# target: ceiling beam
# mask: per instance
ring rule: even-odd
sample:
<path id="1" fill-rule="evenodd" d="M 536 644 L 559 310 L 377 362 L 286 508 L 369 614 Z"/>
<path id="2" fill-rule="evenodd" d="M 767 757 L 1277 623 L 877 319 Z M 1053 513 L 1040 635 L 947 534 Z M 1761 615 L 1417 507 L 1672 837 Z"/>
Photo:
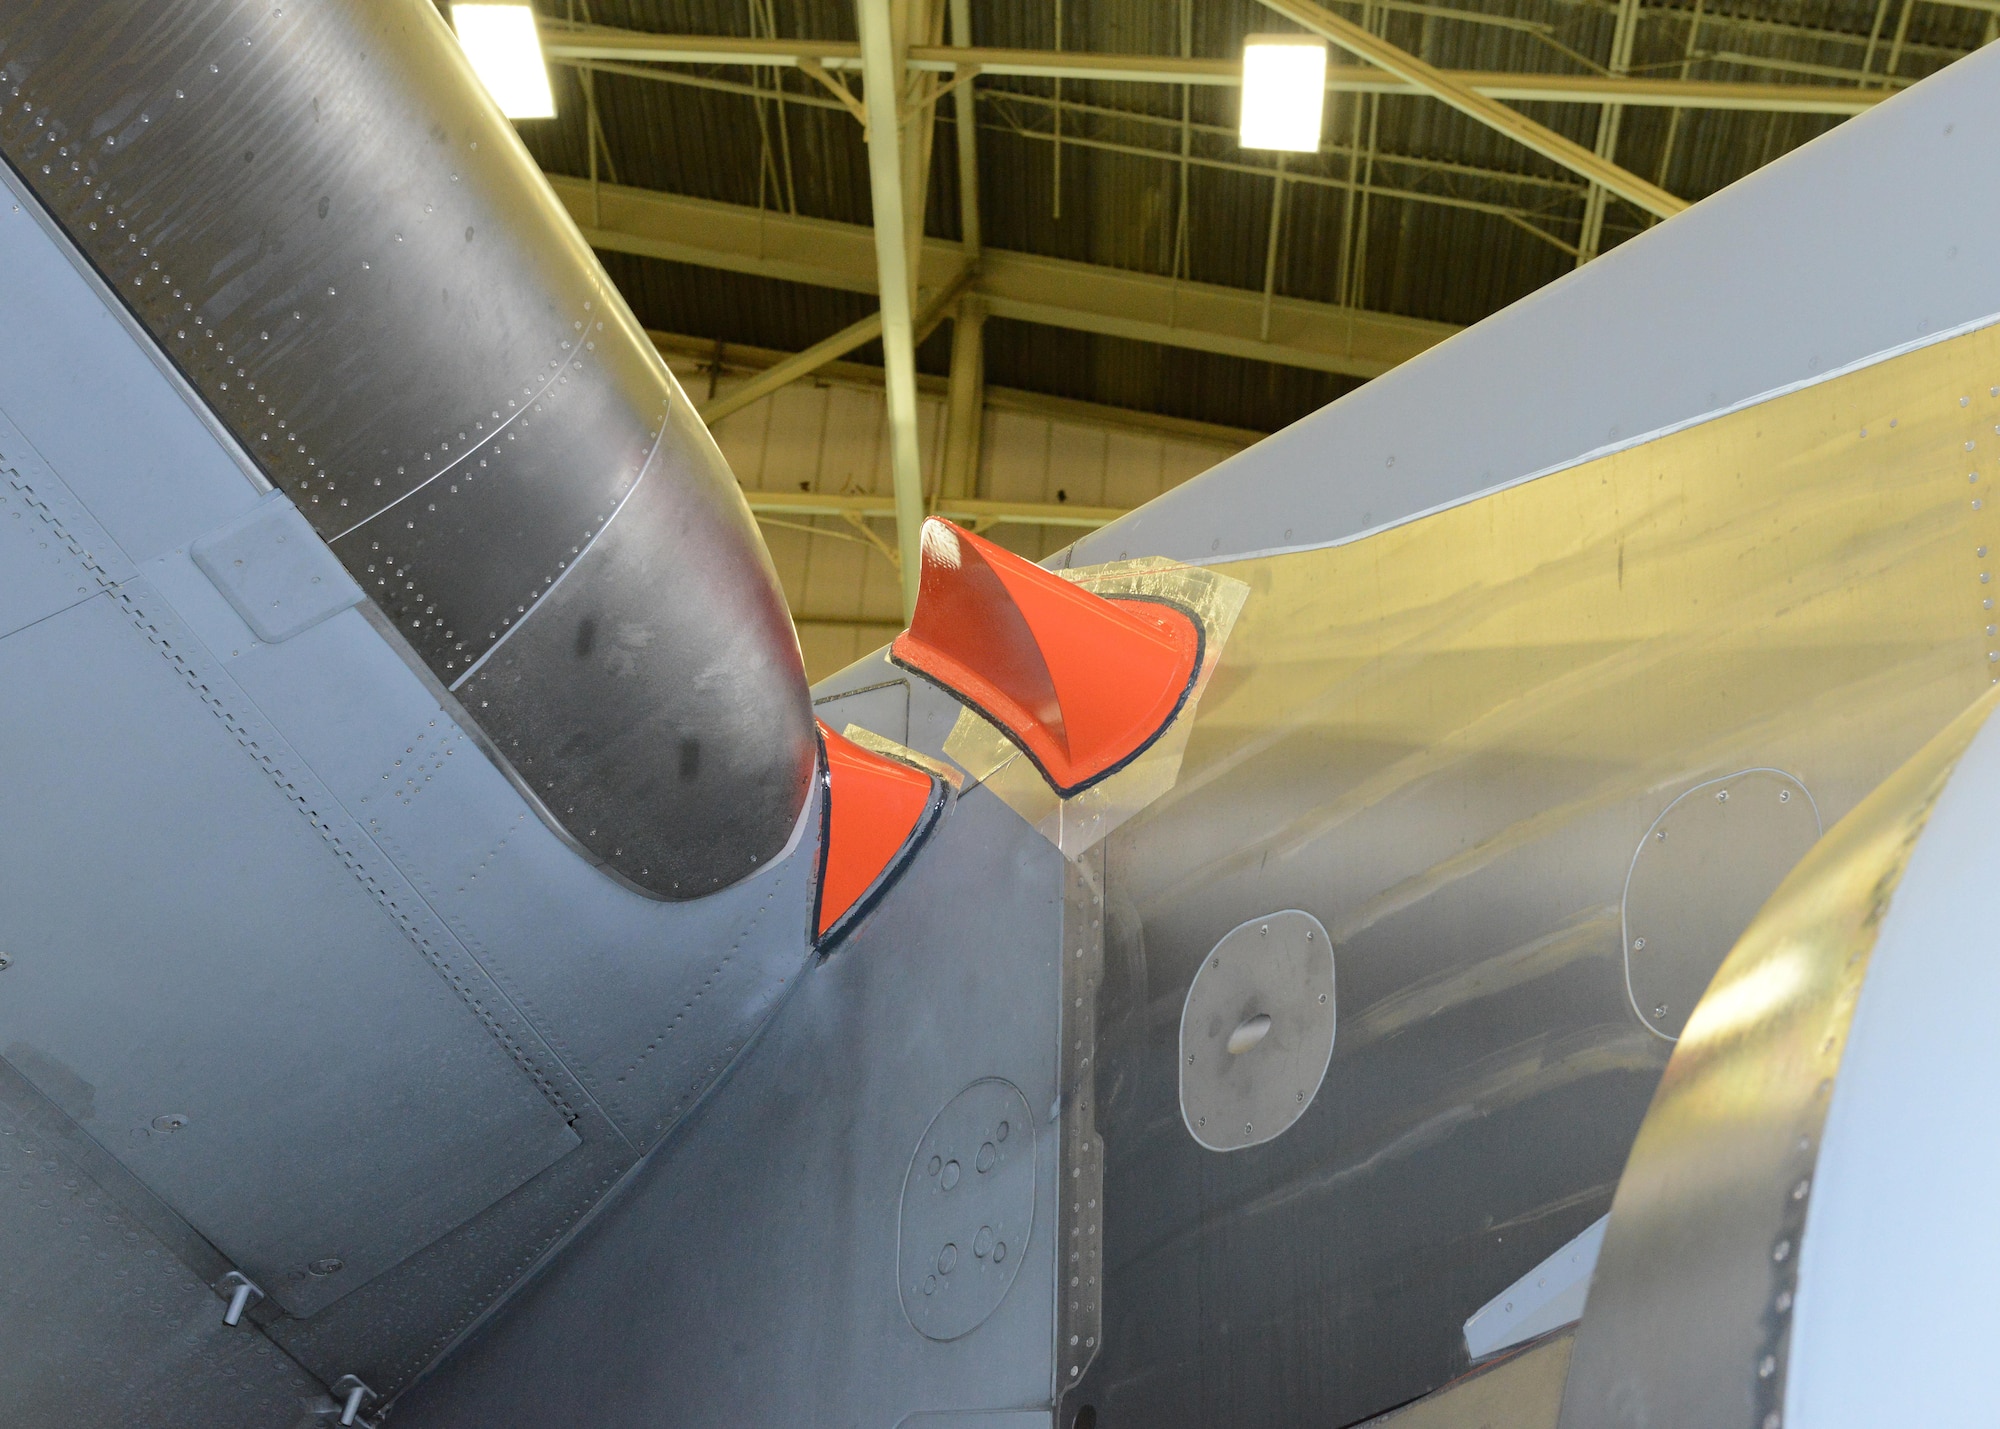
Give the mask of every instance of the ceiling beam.
<path id="1" fill-rule="evenodd" d="M 724 418 L 793 382 L 809 376 L 881 336 L 882 320 L 878 310 L 804 350 L 766 369 L 748 382 L 702 406 L 700 412 L 703 422 L 712 427 Z"/>
<path id="2" fill-rule="evenodd" d="M 1129 513 L 1123 508 L 1062 503 L 1035 503 L 940 497 L 934 514 L 978 530 L 997 525 L 1036 525 L 1095 530 Z M 745 488 L 742 493 L 753 514 L 775 516 L 829 516 L 868 519 L 893 519 L 897 516 L 894 497 L 882 495 L 760 491 Z"/>
<path id="3" fill-rule="evenodd" d="M 1452 76 L 1311 0 L 1258 0 L 1266 8 L 1435 97 L 1439 101 L 1660 218 L 1672 217 L 1688 207 L 1689 203 L 1496 100 L 1477 92 Z"/>
<path id="4" fill-rule="evenodd" d="M 962 299 L 954 315 L 944 453 L 938 488 L 944 496 L 962 498 L 976 495 L 984 422 L 982 402 L 984 306 L 976 295 Z M 956 82 L 954 144 L 958 170 L 961 242 L 968 271 L 977 274 L 983 249 L 974 70 L 964 69 Z M 952 48 L 962 50 L 971 48 L 970 0 L 949 0 Z"/>
<path id="5" fill-rule="evenodd" d="M 749 382 L 701 406 L 698 413 L 709 426 L 779 389 L 816 373 L 882 335 L 882 314 L 878 310 L 805 350 L 770 365 Z M 913 321 L 913 343 L 918 346 L 940 325 L 971 279 L 971 272 L 964 270 L 945 289 L 931 296 Z"/>
<path id="6" fill-rule="evenodd" d="M 1457 331 L 1452 325 L 1285 297 L 1272 299 L 1268 337 L 1263 332 L 1264 301 L 1262 293 L 988 247 L 972 286 L 992 316 L 1365 378 L 1379 375 Z M 593 222 L 593 190 L 586 180 L 550 174 L 550 183 L 593 248 L 872 295 L 878 290 L 875 236 L 871 228 L 608 184 L 598 185 Z M 963 249 L 953 241 L 925 238 L 916 279 L 924 288 L 943 292 L 964 269 Z"/>
<path id="7" fill-rule="evenodd" d="M 1894 93 L 1892 89 L 1826 85 L 1725 82 L 1658 78 L 1467 71 L 1436 71 L 1458 87 L 1493 100 L 1851 115 L 1866 111 Z M 591 61 L 710 66 L 803 67 L 809 63 L 827 71 L 861 69 L 856 43 L 653 34 L 591 26 L 565 27 L 544 20 L 544 47 L 549 58 L 566 64 Z M 910 68 L 952 74 L 967 66 L 986 77 L 1020 77 L 1239 88 L 1242 66 L 1236 60 L 946 46 L 912 46 L 907 54 Z M 1330 67 L 1329 93 L 1427 94 L 1426 88 L 1370 64 Z"/>
<path id="8" fill-rule="evenodd" d="M 1262 440 L 1268 432 L 1166 415 L 1157 411 L 1114 406 L 985 384 L 983 394 L 986 410 L 1024 415 L 1065 424 L 1107 428 L 1218 446 L 1217 459 Z M 733 342 L 719 345 L 714 339 L 648 329 L 648 338 L 676 373 L 708 373 L 711 369 L 736 375 L 761 373 L 791 357 L 790 353 Z M 814 374 L 815 381 L 881 393 L 884 375 L 881 366 L 836 359 Z M 941 403 L 949 400 L 949 378 L 918 373 L 918 392 Z"/>
<path id="9" fill-rule="evenodd" d="M 867 142 L 882 347 L 884 351 L 897 548 L 905 620 L 913 618 L 919 589 L 924 498 L 918 423 L 912 308 L 918 279 L 912 249 L 920 247 L 921 199 L 915 213 L 905 213 L 909 194 L 903 149 L 905 137 L 900 93 L 905 37 L 896 33 L 890 0 L 856 0 L 868 128 Z"/>

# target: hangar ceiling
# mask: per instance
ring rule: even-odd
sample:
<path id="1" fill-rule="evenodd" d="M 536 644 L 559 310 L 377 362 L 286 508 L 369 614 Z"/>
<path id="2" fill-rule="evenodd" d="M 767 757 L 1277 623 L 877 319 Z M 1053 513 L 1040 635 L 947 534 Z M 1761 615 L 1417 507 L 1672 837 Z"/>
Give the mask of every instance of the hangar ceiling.
<path id="1" fill-rule="evenodd" d="M 718 429 L 794 381 L 879 383 L 886 401 L 879 480 L 825 493 L 827 507 L 758 514 L 871 544 L 895 576 L 895 508 L 994 498 L 982 455 L 989 391 L 1067 403 L 1071 422 L 1172 420 L 1229 448 L 1297 419 L 1967 53 L 2000 33 L 2000 0 L 1354 0 L 858 0 L 538 0 L 559 116 L 516 126 L 635 311 L 658 339 Z M 1238 146 L 1236 77 L 1245 35 L 1305 30 L 1334 40 L 1326 119 L 1318 153 L 1281 155 Z M 1032 526 L 1031 510 L 1006 517 L 1008 544 L 1040 556 L 1075 538 L 1077 522 Z M 916 391 L 934 379 L 944 431 L 920 458 Z M 877 240 L 878 201 L 902 205 L 901 244 Z M 879 111 L 865 82 L 871 64 L 902 87 Z M 892 263 L 912 289 L 901 301 L 877 301 Z M 914 375 L 899 378 L 897 343 L 914 350 Z M 863 494 L 877 498 L 868 515 L 836 505 Z"/>

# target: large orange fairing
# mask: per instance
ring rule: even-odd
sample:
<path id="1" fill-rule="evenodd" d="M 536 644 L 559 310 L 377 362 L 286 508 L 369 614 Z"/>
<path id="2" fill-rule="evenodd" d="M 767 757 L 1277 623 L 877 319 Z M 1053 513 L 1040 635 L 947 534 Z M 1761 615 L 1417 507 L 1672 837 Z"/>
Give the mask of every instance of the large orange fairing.
<path id="1" fill-rule="evenodd" d="M 948 522 L 933 518 L 924 525 L 920 592 L 912 624 L 891 646 L 892 659 L 944 685 L 1002 728 L 1066 797 L 1115 771 L 1147 746 L 1171 720 L 1186 697 L 1201 655 L 1202 633 L 1197 621 L 1179 607 L 1154 600 L 1100 597 Z"/>

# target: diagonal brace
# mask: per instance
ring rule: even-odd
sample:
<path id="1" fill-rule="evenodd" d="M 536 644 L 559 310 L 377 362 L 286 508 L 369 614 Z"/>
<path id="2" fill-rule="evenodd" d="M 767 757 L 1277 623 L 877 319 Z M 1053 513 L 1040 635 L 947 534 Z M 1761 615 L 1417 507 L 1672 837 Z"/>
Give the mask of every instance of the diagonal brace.
<path id="1" fill-rule="evenodd" d="M 1671 217 L 1689 207 L 1687 202 L 1495 100 L 1478 93 L 1451 76 L 1310 0 L 1259 0 L 1267 8 L 1429 94 L 1452 107 L 1658 217 Z"/>

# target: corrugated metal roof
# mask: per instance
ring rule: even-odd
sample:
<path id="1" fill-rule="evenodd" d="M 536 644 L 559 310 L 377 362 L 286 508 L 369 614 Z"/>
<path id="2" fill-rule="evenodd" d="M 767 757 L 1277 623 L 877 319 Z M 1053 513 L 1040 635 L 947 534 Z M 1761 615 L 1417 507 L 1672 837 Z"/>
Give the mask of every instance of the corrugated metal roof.
<path id="1" fill-rule="evenodd" d="M 1341 96 L 1331 105 L 1322 152 L 1288 159 L 1273 286 L 1279 294 L 1469 324 L 1572 269 L 1586 191 L 1569 173 L 1428 98 Z M 1050 80 L 982 78 L 978 140 L 984 237 L 992 246 L 1195 279 L 1262 292 L 1273 212 L 1273 157 L 1237 149 L 1233 89 L 1094 82 Z M 859 126 L 800 73 L 720 67 L 675 72 L 724 89 L 598 73 L 593 83 L 608 158 L 600 172 L 625 184 L 856 223 L 869 222 L 867 159 Z M 1985 42 L 1997 17 L 1989 11 L 1901 0 L 1751 0 L 1718 9 L 1700 0 L 1640 9 L 1630 72 L 1665 77 L 1827 84 L 1862 67 L 1906 83 Z M 1265 430 L 1293 421 L 1355 385 L 1350 378 L 997 320 L 988 324 L 988 380 L 1014 387 Z M 1478 6 L 1393 0 L 1336 8 L 1441 68 L 1587 74 L 1609 64 L 1618 9 L 1606 0 L 1482 0 Z M 991 46 L 1233 57 L 1246 34 L 1288 28 L 1253 0 L 973 0 L 974 41 Z M 801 349 L 871 310 L 865 296 L 610 254 L 606 264 L 645 324 L 659 329 L 786 350 Z M 1833 126 L 1830 116 L 1631 108 L 1622 115 L 1617 161 L 1687 198 L 1701 198 Z M 662 33 L 854 37 L 852 6 L 819 0 L 540 0 L 549 15 Z M 575 70 L 557 72 L 559 119 L 521 127 L 532 152 L 552 172 L 587 174 L 586 107 Z M 947 102 L 936 135 L 926 227 L 933 236 L 959 236 L 953 105 Z M 1586 145 L 1595 143 L 1600 110 L 1584 105 L 1524 104 L 1523 112 Z M 1646 216 L 1617 200 L 1605 212 L 1603 247 L 1639 232 Z M 941 329 L 919 355 L 925 371 L 945 370 L 949 333 Z M 760 101 L 735 90 L 752 83 L 787 96 Z M 1191 163 L 1182 179 L 1183 117 Z"/>

